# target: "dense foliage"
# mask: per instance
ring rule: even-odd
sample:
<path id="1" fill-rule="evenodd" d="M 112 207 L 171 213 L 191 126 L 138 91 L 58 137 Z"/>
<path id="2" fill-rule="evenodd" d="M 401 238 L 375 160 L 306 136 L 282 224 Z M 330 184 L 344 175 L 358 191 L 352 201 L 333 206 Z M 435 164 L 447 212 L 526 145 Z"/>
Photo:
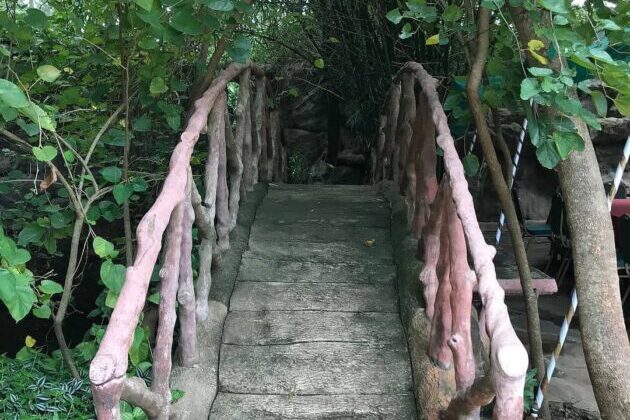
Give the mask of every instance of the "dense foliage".
<path id="1" fill-rule="evenodd" d="M 299 95 L 292 84 L 299 76 L 324 94 L 331 106 L 338 110 L 351 134 L 373 143 L 385 91 L 399 66 L 410 59 L 420 62 L 439 80 L 454 132 L 459 138 L 470 139 L 471 119 L 464 87 L 475 50 L 476 4 L 467 0 L 311 0 L 251 1 L 237 0 L 46 0 L 28 1 L 7 0 L 0 5 L 0 301 L 16 323 L 30 317 L 54 321 L 63 354 L 46 347 L 42 353 L 27 346 L 14 357 L 0 357 L 0 410 L 18 418 L 90 417 L 92 408 L 84 370 L 94 353 L 122 286 L 133 249 L 133 226 L 155 196 L 188 109 L 212 72 L 213 53 L 223 62 L 253 59 L 273 65 L 279 79 L 288 78 L 269 106 L 282 97 Z M 541 165 L 550 168 L 585 145 L 573 122 L 580 118 L 596 131 L 601 128 L 598 117 L 630 115 L 629 2 L 592 1 L 575 8 L 565 0 L 483 0 L 480 5 L 492 9 L 491 49 L 481 92 L 487 112 L 503 108 L 524 112 L 530 118 L 529 133 Z M 81 305 L 72 295 L 82 287 L 97 289 L 81 316 L 90 318 L 95 325 L 67 349 L 61 333 L 64 319 Z M 138 325 L 130 355 L 130 374 L 143 375 L 151 364 L 149 346 L 153 332 L 150 321 Z M 522 6 L 536 25 L 526 46 L 519 43 L 510 8 Z M 293 181 L 308 179 L 308 165 L 300 155 L 288 161 Z M 159 302 L 156 268 L 146 312 Z M 201 143 L 192 160 L 196 174 L 200 172 L 206 151 Z M 474 174 L 480 163 L 466 156 L 465 166 Z M 127 406 L 126 418 L 141 419 L 145 415 Z M 558 115 L 552 119 L 540 111 L 551 107 Z M 233 107 L 237 93 L 230 85 L 229 100 Z"/>

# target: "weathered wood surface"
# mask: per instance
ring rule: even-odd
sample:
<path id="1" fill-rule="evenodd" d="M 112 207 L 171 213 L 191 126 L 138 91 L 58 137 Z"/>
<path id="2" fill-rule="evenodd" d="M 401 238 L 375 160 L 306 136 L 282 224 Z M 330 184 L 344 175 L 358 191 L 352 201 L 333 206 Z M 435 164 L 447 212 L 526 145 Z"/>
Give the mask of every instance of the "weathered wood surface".
<path id="1" fill-rule="evenodd" d="M 223 334 L 219 374 L 219 394 L 213 405 L 210 419 L 412 419 L 416 417 L 412 389 L 411 370 L 406 341 L 400 320 L 389 228 L 390 215 L 388 205 L 370 187 L 278 186 L 270 184 L 268 195 L 259 208 L 250 238 L 249 247 L 242 260 Z"/>
<path id="2" fill-rule="evenodd" d="M 308 420 L 326 419 L 345 420 L 406 420 L 415 418 L 415 409 L 412 395 L 408 394 L 394 395 L 320 395 L 308 396 L 286 395 L 244 395 L 224 393 L 220 393 L 214 404 L 211 417 L 224 420 L 239 420 L 246 419 L 269 420 L 285 419 Z"/>
<path id="3" fill-rule="evenodd" d="M 371 344 L 396 344 L 402 346 L 406 345 L 403 330 L 397 313 L 349 312 L 295 311 L 268 311 L 254 312 L 236 311 L 229 314 L 226 320 L 223 342 L 227 344 L 244 345 L 263 345 L 288 344 L 306 342 L 329 342 L 336 341 Z"/>
<path id="4" fill-rule="evenodd" d="M 221 391 L 234 393 L 318 395 L 325 394 L 395 394 L 412 392 L 412 384 L 409 371 L 410 365 L 406 346 L 378 346 L 353 343 L 333 342 L 319 342 L 288 345 L 252 346 L 238 346 L 223 344 L 220 359 L 219 387 Z"/>
<path id="5" fill-rule="evenodd" d="M 379 246 L 385 244 L 390 246 L 390 232 L 389 228 L 381 228 L 358 226 L 346 226 L 342 229 L 335 227 L 330 227 L 326 228 L 318 225 L 302 225 L 299 229 L 283 230 L 278 230 L 274 225 L 268 225 L 262 224 L 253 226 L 251 233 L 252 240 L 273 241 L 299 241 L 320 242 L 328 243 L 331 242 L 354 242 L 369 246 L 370 244 Z"/>
<path id="6" fill-rule="evenodd" d="M 236 311 L 253 311 L 274 310 L 297 311 L 311 310 L 357 312 L 398 312 L 398 306 L 394 286 L 368 284 L 304 283 L 265 282 L 238 282 L 231 299 L 230 309 Z"/>
<path id="7" fill-rule="evenodd" d="M 244 254 L 239 272 L 239 281 L 265 281 L 272 278 L 275 282 L 340 283 L 382 283 L 393 285 L 395 277 L 395 267 L 391 265 L 369 264 L 350 264 L 346 263 L 336 264 L 307 261 L 296 261 L 262 258 L 248 252 Z"/>
<path id="8" fill-rule="evenodd" d="M 362 258 L 368 258 L 372 264 L 393 264 L 393 255 L 391 245 L 388 243 L 367 242 L 372 245 L 367 245 L 363 242 L 340 243 L 332 242 L 327 243 L 321 242 L 299 241 L 271 241 L 257 240 L 251 237 L 250 242 L 250 252 L 262 258 L 269 258 L 288 259 L 300 261 L 315 261 L 335 263 L 339 263 L 356 260 Z"/>

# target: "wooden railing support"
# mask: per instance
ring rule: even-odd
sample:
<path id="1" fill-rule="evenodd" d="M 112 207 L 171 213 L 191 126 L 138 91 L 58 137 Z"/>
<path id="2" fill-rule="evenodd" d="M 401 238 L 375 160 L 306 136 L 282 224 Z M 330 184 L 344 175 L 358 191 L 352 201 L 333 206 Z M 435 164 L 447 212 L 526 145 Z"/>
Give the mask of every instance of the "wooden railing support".
<path id="1" fill-rule="evenodd" d="M 170 393 L 169 382 L 172 365 L 173 335 L 177 318 L 176 305 L 178 300 L 180 328 L 179 351 L 182 367 L 194 366 L 197 355 L 196 343 L 197 322 L 207 319 L 213 249 L 220 251 L 227 249 L 229 234 L 236 224 L 243 180 L 243 172 L 246 167 L 250 174 L 253 163 L 250 150 L 249 156 L 243 163 L 242 142 L 251 142 L 252 115 L 249 109 L 249 88 L 251 73 L 264 80 L 264 71 L 251 63 L 232 64 L 222 71 L 202 96 L 195 102 L 192 114 L 172 154 L 168 172 L 161 191 L 155 202 L 139 223 L 136 235 L 138 244 L 133 265 L 127 268 L 123 287 L 96 355 L 91 363 L 89 376 L 92 387 L 96 412 L 99 419 L 120 419 L 120 398 L 144 409 L 151 418 L 167 419 L 170 413 Z M 153 382 L 150 390 L 139 378 L 127 378 L 128 354 L 140 315 L 145 303 L 151 276 L 162 246 L 162 238 L 168 228 L 161 276 L 158 332 L 153 353 Z M 205 193 L 203 199 L 195 185 L 190 165 L 191 154 L 200 135 L 206 128 L 209 136 L 209 154 L 206 164 L 204 180 Z M 228 82 L 240 76 L 241 92 L 237 109 L 237 134 L 233 139 L 227 117 L 225 90 Z M 199 276 L 194 290 L 191 257 L 192 247 L 192 226 L 196 222 L 201 236 Z M 286 169 L 278 161 L 285 151 L 279 142 L 271 165 L 281 171 Z M 264 105 L 257 110 L 262 121 L 266 119 L 267 111 Z M 250 177 L 249 186 L 255 181 Z"/>
<path id="2" fill-rule="evenodd" d="M 457 419 L 478 418 L 479 407 L 495 399 L 494 419 L 513 419 L 522 417 L 524 380 L 528 364 L 527 353 L 512 327 L 504 301 L 504 292 L 497 280 L 493 260 L 496 250 L 485 242 L 477 220 L 473 202 L 459 157 L 436 88 L 436 82 L 419 63 L 410 62 L 404 66 L 394 80 L 392 90 L 399 83 L 403 83 L 395 139 L 386 138 L 382 120 L 375 152 L 373 180 L 393 178 L 406 195 L 410 226 L 414 235 L 422 231 L 417 254 L 424 263 L 419 280 L 423 284 L 427 316 L 431 319 L 432 327 L 428 353 L 439 366 L 448 367 L 454 361 L 457 394 L 444 414 L 447 418 Z M 485 347 L 490 351 L 490 367 L 486 376 L 475 379 L 475 365 L 473 356 L 470 321 L 472 308 L 472 292 L 475 286 L 481 296 L 483 307 L 479 317 L 480 334 Z M 444 154 L 445 180 L 438 191 L 435 169 L 436 141 Z M 398 176 L 394 165 L 392 173 L 378 169 L 390 160 L 388 150 L 393 146 L 399 148 L 398 161 L 403 167 Z M 471 253 L 474 272 L 468 268 L 467 245 Z M 394 107 L 388 94 L 384 116 Z M 417 84 L 420 88 L 417 100 L 415 94 Z"/>

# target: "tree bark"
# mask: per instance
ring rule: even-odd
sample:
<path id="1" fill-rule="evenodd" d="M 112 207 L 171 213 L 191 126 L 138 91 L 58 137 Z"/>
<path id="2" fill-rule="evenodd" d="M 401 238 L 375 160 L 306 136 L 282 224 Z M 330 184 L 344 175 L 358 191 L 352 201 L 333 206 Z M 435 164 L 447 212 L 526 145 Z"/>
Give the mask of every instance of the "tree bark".
<path id="1" fill-rule="evenodd" d="M 606 203 L 606 196 L 597 159 L 588 129 L 581 119 L 573 119 L 574 123 L 585 144 L 584 151 L 571 153 L 568 158 L 560 162 L 557 167 L 571 238 L 576 290 L 580 303 L 578 307 L 579 325 L 589 374 L 600 413 L 604 419 L 624 419 L 630 411 L 630 345 L 624 325 L 623 311 L 620 298 L 619 279 L 616 267 L 616 253 L 611 218 Z M 527 11 L 523 8 L 510 6 L 510 13 L 516 25 L 521 44 L 526 44 L 533 36 L 534 27 Z M 552 67 L 559 68 L 560 62 L 557 56 L 552 62 Z M 553 115 L 553 109 L 544 108 L 540 111 Z M 530 65 L 535 65 L 529 57 Z"/>
<path id="2" fill-rule="evenodd" d="M 450 187 L 447 182 L 444 186 L 444 196 L 442 200 L 441 207 L 436 210 L 442 213 L 442 221 L 440 235 L 439 258 L 437 268 L 438 287 L 435 299 L 435 307 L 431 327 L 431 333 L 428 352 L 430 357 L 437 365 L 443 369 L 448 369 L 452 361 L 452 353 L 448 344 L 451 334 L 452 321 L 451 302 L 451 283 L 450 279 L 451 267 L 450 250 L 448 226 L 448 213 L 449 203 L 452 199 Z"/>
<path id="3" fill-rule="evenodd" d="M 537 297 L 532 285 L 531 274 L 528 263 L 527 255 L 513 201 L 494 148 L 489 130 L 487 125 L 478 91 L 486 62 L 489 44 L 489 35 L 488 37 L 490 11 L 484 7 L 480 7 L 478 15 L 478 41 L 477 53 L 467 82 L 466 89 L 467 96 L 477 129 L 478 136 L 491 176 L 494 187 L 505 214 L 509 226 L 509 230 L 526 306 L 528 340 L 532 364 L 537 370 L 538 379 L 542 381 L 545 371 L 545 362 L 542 347 Z"/>
<path id="4" fill-rule="evenodd" d="M 410 145 L 413 134 L 413 129 L 416 112 L 415 81 L 412 75 L 405 72 L 401 77 L 401 86 L 400 107 L 396 124 L 395 147 L 393 153 L 390 171 L 390 175 L 400 186 L 402 192 L 404 192 L 405 181 L 400 177 L 404 178 L 405 165 L 407 161 L 407 154 L 409 153 Z"/>

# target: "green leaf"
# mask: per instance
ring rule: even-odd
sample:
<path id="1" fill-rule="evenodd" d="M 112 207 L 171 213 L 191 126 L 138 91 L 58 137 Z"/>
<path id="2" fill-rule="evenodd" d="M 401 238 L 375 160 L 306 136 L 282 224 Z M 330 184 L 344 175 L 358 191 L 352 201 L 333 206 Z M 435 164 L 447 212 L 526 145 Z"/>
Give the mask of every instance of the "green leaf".
<path id="1" fill-rule="evenodd" d="M 234 9 L 234 4 L 232 0 L 204 0 L 203 2 L 211 9 L 213 10 L 226 12 L 231 11 Z"/>
<path id="2" fill-rule="evenodd" d="M 568 24 L 569 22 L 567 18 L 562 15 L 554 15 L 553 20 L 554 24 L 556 25 L 563 26 Z"/>
<path id="3" fill-rule="evenodd" d="M 133 191 L 128 185 L 124 184 L 117 184 L 113 189 L 112 193 L 117 203 L 121 205 L 129 199 L 133 193 Z"/>
<path id="4" fill-rule="evenodd" d="M 163 78 L 161 77 L 155 77 L 151 80 L 150 85 L 150 89 L 149 89 L 151 94 L 156 96 L 161 94 L 167 92 L 168 88 Z"/>
<path id="5" fill-rule="evenodd" d="M 440 38 L 439 34 L 435 34 L 426 39 L 425 44 L 426 45 L 434 45 L 439 44 L 440 40 Z"/>
<path id="6" fill-rule="evenodd" d="M 38 287 L 41 292 L 45 294 L 50 295 L 58 294 L 63 292 L 63 287 L 58 283 L 54 281 L 48 280 L 42 280 L 42 281 Z"/>
<path id="7" fill-rule="evenodd" d="M 19 108 L 19 112 L 28 117 L 32 121 L 40 127 L 51 132 L 55 132 L 56 128 L 56 124 L 54 120 L 41 108 L 37 105 L 31 102 L 25 107 Z"/>
<path id="8" fill-rule="evenodd" d="M 481 6 L 488 9 L 493 10 L 497 10 L 503 7 L 505 3 L 505 0 L 482 0 L 481 2 Z"/>
<path id="9" fill-rule="evenodd" d="M 521 82 L 520 97 L 523 100 L 528 100 L 533 97 L 537 95 L 540 91 L 539 83 L 536 79 L 530 78 L 526 78 Z"/>
<path id="10" fill-rule="evenodd" d="M 43 65 L 37 68 L 37 73 L 41 79 L 47 82 L 53 82 L 61 75 L 61 71 L 54 66 L 50 65 Z"/>
<path id="11" fill-rule="evenodd" d="M 159 42 L 158 41 L 155 37 L 151 36 L 147 36 L 140 40 L 138 44 L 142 49 L 148 50 L 152 50 L 155 49 L 159 46 Z"/>
<path id="12" fill-rule="evenodd" d="M 117 302 L 117 300 L 119 296 L 119 294 L 111 290 L 108 290 L 106 297 L 105 304 L 108 308 L 114 309 Z"/>
<path id="13" fill-rule="evenodd" d="M 20 232 L 18 236 L 18 244 L 23 246 L 35 242 L 39 242 L 46 231 L 46 229 L 40 226 L 36 223 L 30 223 L 23 228 Z"/>
<path id="14" fill-rule="evenodd" d="M 8 309 L 12 318 L 17 322 L 24 318 L 30 311 L 37 298 L 30 286 L 30 277 L 24 274 L 11 272 L 0 268 L 0 298 Z"/>
<path id="15" fill-rule="evenodd" d="M 606 117 L 608 108 L 607 100 L 603 93 L 599 91 L 591 91 L 591 97 L 597 113 L 602 118 Z"/>
<path id="16" fill-rule="evenodd" d="M 569 156 L 571 152 L 576 151 L 584 151 L 584 142 L 582 138 L 577 133 L 573 132 L 555 131 L 552 136 L 552 139 L 556 147 L 556 149 L 561 159 L 565 159 Z"/>
<path id="17" fill-rule="evenodd" d="M 120 293 L 125 280 L 125 266 L 118 264 L 114 264 L 109 260 L 105 260 L 101 265 L 100 271 L 100 275 L 101 279 L 107 288 L 117 294 Z"/>
<path id="18" fill-rule="evenodd" d="M 400 12 L 401 11 L 397 8 L 391 10 L 386 14 L 386 18 L 391 22 L 395 24 L 396 24 L 400 23 L 403 17 Z"/>
<path id="19" fill-rule="evenodd" d="M 153 0 L 133 0 L 134 2 L 135 3 L 143 9 L 150 12 L 152 8 L 153 2 Z"/>
<path id="20" fill-rule="evenodd" d="M 49 319 L 52 313 L 50 306 L 47 304 L 43 304 L 43 305 L 33 308 L 32 311 L 33 315 L 38 318 L 43 319 Z"/>
<path id="21" fill-rule="evenodd" d="M 317 69 L 324 69 L 325 65 L 324 59 L 323 58 L 319 58 L 315 60 L 314 65 Z"/>
<path id="22" fill-rule="evenodd" d="M 100 170 L 100 173 L 106 181 L 113 183 L 115 183 L 119 182 L 122 176 L 122 171 L 117 167 L 107 167 Z"/>
<path id="23" fill-rule="evenodd" d="M 182 398 L 185 394 L 185 392 L 177 389 L 172 389 L 171 392 L 171 402 L 173 403 Z"/>
<path id="24" fill-rule="evenodd" d="M 151 130 L 152 124 L 151 119 L 149 118 L 145 115 L 144 115 L 134 120 L 133 125 L 133 130 L 136 131 L 143 132 L 147 132 Z"/>
<path id="25" fill-rule="evenodd" d="M 197 35 L 201 34 L 202 30 L 202 26 L 195 16 L 195 14 L 192 8 L 182 8 L 174 13 L 170 21 L 170 26 L 178 31 L 188 35 Z"/>
<path id="26" fill-rule="evenodd" d="M 0 79 L 0 100 L 5 104 L 11 107 L 16 108 L 21 108 L 28 107 L 30 103 L 22 90 L 18 86 L 11 82 L 5 79 Z"/>
<path id="27" fill-rule="evenodd" d="M 569 13 L 569 8 L 568 8 L 565 0 L 538 0 L 538 3 L 544 8 L 551 11 L 556 13 L 565 14 Z"/>
<path id="28" fill-rule="evenodd" d="M 549 68 L 535 67 L 531 67 L 527 70 L 534 76 L 540 77 L 545 76 L 550 76 L 553 74 L 553 70 Z"/>
<path id="29" fill-rule="evenodd" d="M 47 26 L 48 18 L 46 14 L 40 10 L 34 8 L 30 8 L 26 10 L 26 14 L 24 18 L 24 22 L 32 28 L 41 29 L 45 28 Z"/>
<path id="30" fill-rule="evenodd" d="M 100 236 L 96 236 L 93 241 L 93 248 L 96 254 L 101 258 L 105 258 L 112 257 L 115 251 L 114 245 L 110 242 Z"/>
<path id="31" fill-rule="evenodd" d="M 400 35 L 399 33 L 399 38 L 402 39 L 407 39 L 413 36 L 413 31 L 412 27 L 410 23 L 405 23 L 402 28 Z"/>
<path id="32" fill-rule="evenodd" d="M 251 56 L 252 48 L 252 44 L 251 39 L 243 36 L 237 36 L 230 45 L 227 50 L 228 55 L 235 61 L 239 63 L 244 63 Z"/>
<path id="33" fill-rule="evenodd" d="M 479 160 L 476 155 L 472 154 L 468 154 L 465 158 L 462 159 L 462 163 L 465 173 L 468 177 L 472 177 L 476 175 L 479 169 L 480 165 Z"/>
<path id="34" fill-rule="evenodd" d="M 458 20 L 463 16 L 463 12 L 462 11 L 457 5 L 451 4 L 452 5 L 448 5 L 442 14 L 442 18 L 447 22 L 454 22 Z"/>
<path id="35" fill-rule="evenodd" d="M 630 117 L 630 95 L 620 94 L 618 94 L 616 98 L 614 100 L 615 105 L 620 113 L 626 117 Z"/>
<path id="36" fill-rule="evenodd" d="M 554 168 L 560 161 L 560 157 L 553 143 L 549 141 L 544 141 L 537 147 L 536 154 L 538 160 L 544 168 L 550 169 Z"/>
<path id="37" fill-rule="evenodd" d="M 596 130 L 601 130 L 601 125 L 598 119 L 595 115 L 585 108 L 580 108 L 578 115 L 585 121 L 587 125 L 588 125 Z"/>
<path id="38" fill-rule="evenodd" d="M 43 147 L 32 147 L 32 151 L 38 161 L 49 162 L 53 160 L 57 155 L 57 149 L 52 146 L 48 145 Z"/>
<path id="39" fill-rule="evenodd" d="M 6 47 L 0 46 L 0 54 L 1 54 L 6 57 L 9 57 L 11 55 L 9 50 Z"/>
<path id="40" fill-rule="evenodd" d="M 160 300 L 160 296 L 159 292 L 158 292 L 151 294 L 147 299 L 148 301 L 157 305 L 159 305 Z"/>

